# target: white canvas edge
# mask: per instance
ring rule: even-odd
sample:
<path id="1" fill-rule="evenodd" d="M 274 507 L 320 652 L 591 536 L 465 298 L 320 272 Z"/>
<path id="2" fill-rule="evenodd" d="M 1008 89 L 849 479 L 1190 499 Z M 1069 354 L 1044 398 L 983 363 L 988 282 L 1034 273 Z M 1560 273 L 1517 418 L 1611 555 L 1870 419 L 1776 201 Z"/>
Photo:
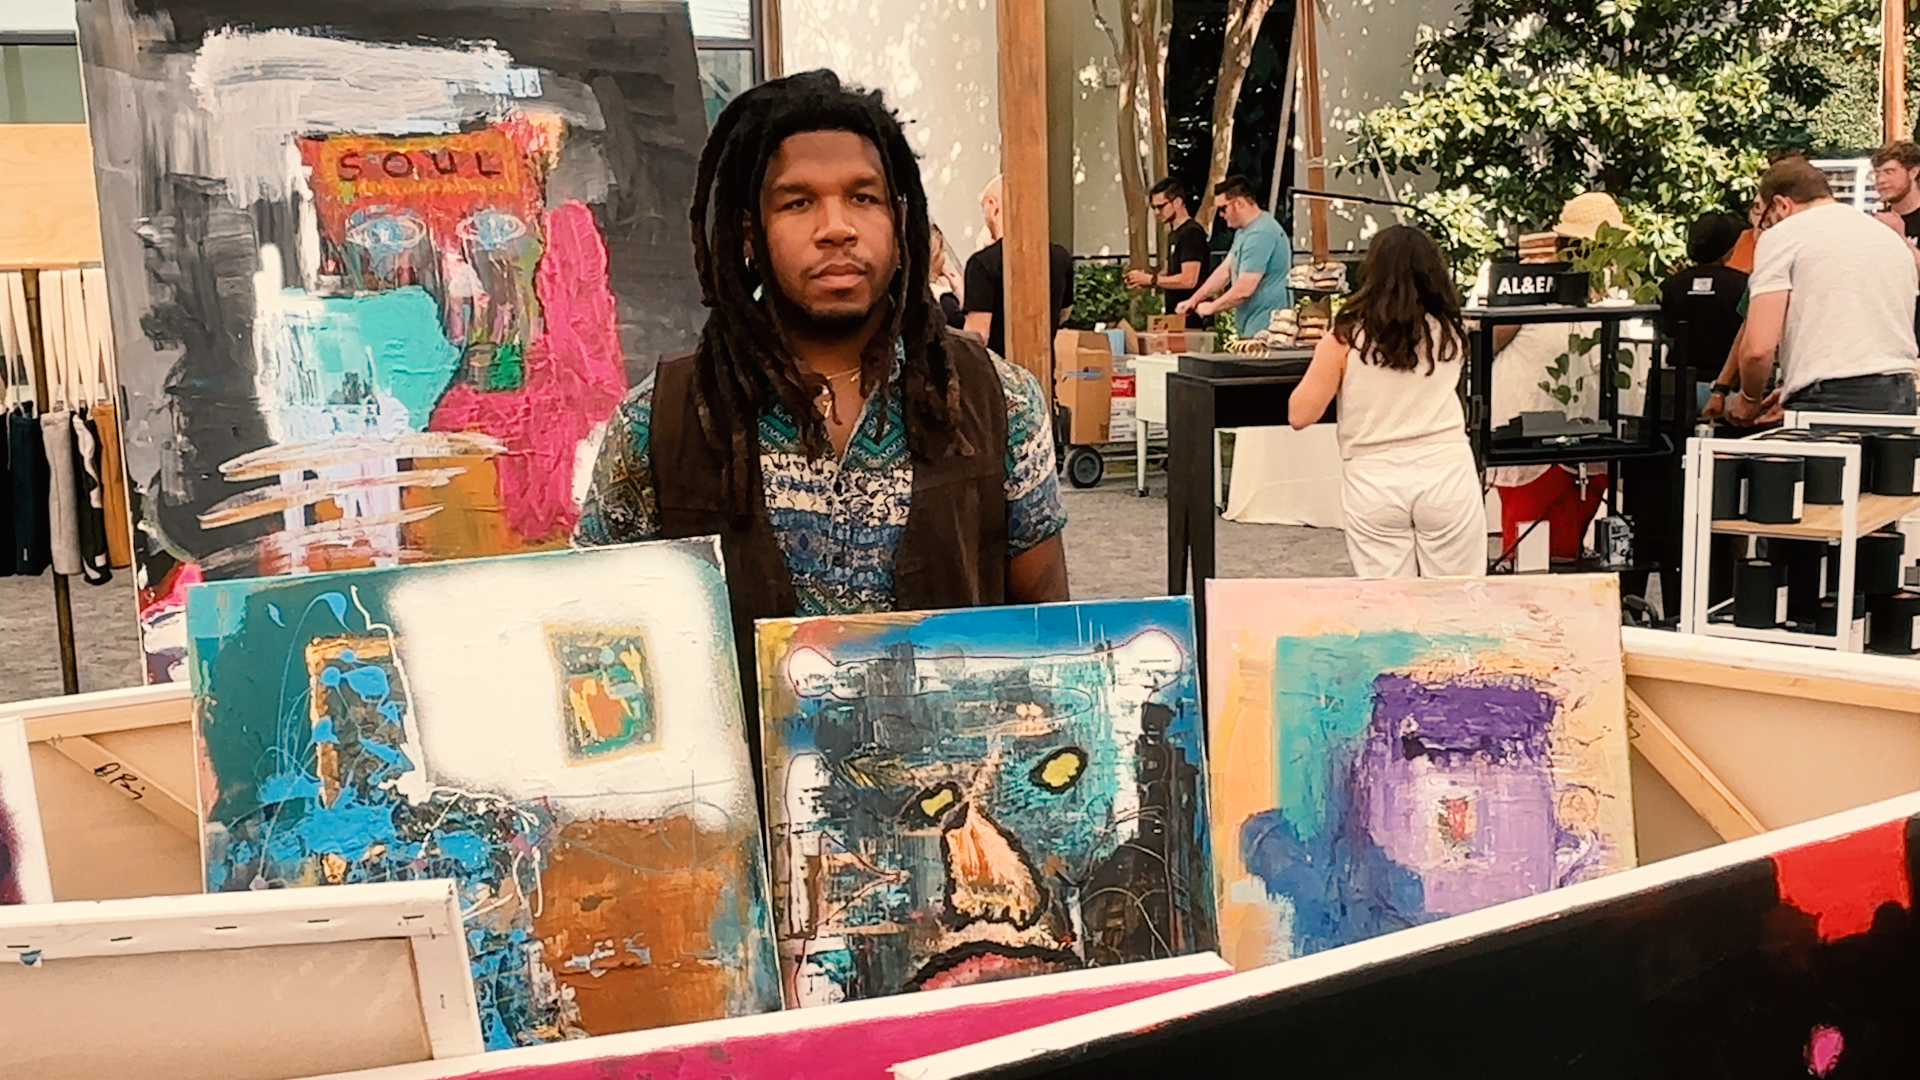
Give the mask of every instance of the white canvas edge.
<path id="1" fill-rule="evenodd" d="M 45 717 L 170 702 L 176 699 L 191 699 L 190 686 L 185 682 L 96 691 L 81 694 L 30 699 L 0 704 L 0 717 L 31 720 Z"/>
<path id="2" fill-rule="evenodd" d="M 1776 852 L 1836 838 L 1879 824 L 1920 815 L 1920 792 L 1899 797 L 1587 882 L 1573 885 L 1185 989 L 895 1065 L 891 1071 L 896 1080 L 946 1080 L 1011 1065 L 1106 1038 L 1136 1032 L 1221 1007 L 1394 960 L 1436 952 L 1478 938 L 1563 917 L 1574 912 L 1732 867 Z"/>
<path id="3" fill-rule="evenodd" d="M 698 1023 L 544 1045 L 489 1052 L 481 1060 L 418 1063 L 307 1078 L 313 1080 L 439 1080 L 454 1077 L 484 1076 L 496 1070 L 511 1072 L 525 1068 L 606 1059 L 712 1045 L 726 1040 L 774 1035 L 983 1006 L 1059 993 L 1148 984 L 1191 976 L 1231 974 L 1231 967 L 1214 952 L 1113 966 L 976 985 Z"/>
<path id="4" fill-rule="evenodd" d="M 25 962 L 22 954 L 39 953 L 39 959 L 67 959 L 394 939 L 409 940 L 431 1053 L 437 1058 L 475 1054 L 484 1049 L 467 953 L 453 882 L 437 880 L 98 901 L 78 901 L 0 907 L 0 962 Z"/>
<path id="5" fill-rule="evenodd" d="M 1856 653 L 1630 627 L 1621 628 L 1623 649 L 1630 655 L 1724 665 L 1729 668 L 1762 670 L 1768 673 L 1839 679 L 1870 685 L 1920 690 L 1920 667 L 1912 659 L 1865 653 Z M 1728 689 L 1738 689 L 1737 679 L 1728 681 Z"/>
<path id="6" fill-rule="evenodd" d="M 18 774 L 0 775 L 0 796 L 4 799 L 18 845 L 17 860 L 14 871 L 19 881 L 24 905 L 43 905 L 54 901 L 49 863 L 42 826 L 24 720 L 0 717 L 0 765 L 10 760 L 19 762 Z"/>

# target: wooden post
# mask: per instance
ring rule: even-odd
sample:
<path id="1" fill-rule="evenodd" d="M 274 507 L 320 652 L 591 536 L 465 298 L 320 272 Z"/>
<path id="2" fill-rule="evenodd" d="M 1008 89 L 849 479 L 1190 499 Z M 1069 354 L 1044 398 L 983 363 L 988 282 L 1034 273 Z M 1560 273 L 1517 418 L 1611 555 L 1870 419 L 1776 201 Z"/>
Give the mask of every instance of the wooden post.
<path id="1" fill-rule="evenodd" d="M 1881 92 L 1883 111 L 1883 144 L 1910 139 L 1905 112 L 1906 82 L 1905 45 L 1906 39 L 1905 0 L 1882 0 L 1883 28 L 1881 75 Z"/>
<path id="2" fill-rule="evenodd" d="M 39 269 L 28 268 L 21 271 L 27 321 L 24 331 L 28 338 L 34 379 L 36 415 L 44 416 L 51 406 L 51 389 L 47 375 Z M 52 576 L 57 636 L 64 694 L 79 694 L 79 683 L 69 580 L 57 571 L 49 571 Z"/>
<path id="3" fill-rule="evenodd" d="M 1314 191 L 1326 191 L 1326 177 L 1322 123 L 1322 100 L 1321 71 L 1317 53 L 1316 0 L 1305 0 L 1297 6 L 1303 74 L 1301 119 L 1307 163 L 1307 186 Z M 1326 200 L 1319 198 L 1308 198 L 1310 248 L 1314 262 L 1326 262 L 1330 255 Z"/>
<path id="4" fill-rule="evenodd" d="M 769 81 L 784 76 L 783 35 L 781 15 L 781 0 L 761 0 L 758 7 L 759 37 L 762 65 L 762 79 Z"/>
<path id="5" fill-rule="evenodd" d="M 1005 359 L 1033 371 L 1052 403 L 1052 378 L 1049 252 L 1050 238 L 1047 136 L 1046 35 L 1045 5 L 1031 0 L 998 0 L 997 14 L 999 107 L 1003 196 Z"/>

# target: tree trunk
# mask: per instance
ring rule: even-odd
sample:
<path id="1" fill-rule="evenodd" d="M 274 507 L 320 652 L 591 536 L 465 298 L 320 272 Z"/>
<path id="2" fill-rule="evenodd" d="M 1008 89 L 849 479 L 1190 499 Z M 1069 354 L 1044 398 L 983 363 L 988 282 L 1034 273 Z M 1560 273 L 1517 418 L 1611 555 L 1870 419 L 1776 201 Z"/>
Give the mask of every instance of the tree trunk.
<path id="1" fill-rule="evenodd" d="M 1165 96 L 1166 57 L 1171 31 L 1171 21 L 1167 8 L 1167 0 L 1137 0 L 1136 8 L 1139 18 L 1134 30 L 1133 39 L 1138 50 L 1141 75 L 1146 84 L 1147 113 L 1146 134 L 1149 157 L 1149 185 L 1168 175 L 1167 115 Z M 1156 240 L 1155 247 L 1163 270 L 1178 270 L 1169 263 L 1169 237 L 1166 230 L 1156 219 L 1150 222 Z"/>
<path id="2" fill-rule="evenodd" d="M 1143 163 L 1140 156 L 1139 97 L 1140 55 L 1135 45 L 1135 25 L 1141 0 L 1120 0 L 1120 33 L 1112 42 L 1119 65 L 1119 81 L 1116 110 L 1119 168 L 1127 221 L 1129 269 L 1149 269 L 1149 211 Z"/>
<path id="3" fill-rule="evenodd" d="M 1196 216 L 1204 227 L 1211 227 L 1215 209 L 1213 188 L 1225 178 L 1232 152 L 1234 116 L 1239 96 L 1262 23 L 1273 0 L 1231 0 L 1221 60 L 1217 77 L 1213 111 L 1213 141 L 1209 175 Z M 1317 78 L 1317 72 L 1307 72 L 1307 78 Z"/>

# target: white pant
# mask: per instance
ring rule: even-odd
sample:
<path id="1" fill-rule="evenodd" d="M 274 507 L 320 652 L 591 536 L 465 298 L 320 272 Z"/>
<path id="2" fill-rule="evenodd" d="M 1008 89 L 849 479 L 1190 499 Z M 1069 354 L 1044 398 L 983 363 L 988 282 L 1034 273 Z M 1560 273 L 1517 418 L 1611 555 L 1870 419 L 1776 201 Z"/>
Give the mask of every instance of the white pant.
<path id="1" fill-rule="evenodd" d="M 1344 463 L 1343 500 L 1347 549 L 1357 577 L 1392 577 L 1485 576 L 1488 551 L 1487 524 L 1483 492 L 1469 445 L 1462 441 L 1374 451 L 1348 460 Z"/>

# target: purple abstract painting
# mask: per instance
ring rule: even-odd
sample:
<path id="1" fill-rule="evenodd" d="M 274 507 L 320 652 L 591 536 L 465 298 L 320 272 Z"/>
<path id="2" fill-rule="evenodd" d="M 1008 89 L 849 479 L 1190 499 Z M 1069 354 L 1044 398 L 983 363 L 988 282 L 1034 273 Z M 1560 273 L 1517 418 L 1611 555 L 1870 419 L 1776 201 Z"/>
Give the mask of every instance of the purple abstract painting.
<path id="1" fill-rule="evenodd" d="M 1223 953 L 1241 969 L 1304 955 L 1580 881 L 1634 865 L 1616 584 L 1611 578 L 1558 576 L 1507 581 L 1219 581 L 1210 584 L 1211 746 Z"/>

